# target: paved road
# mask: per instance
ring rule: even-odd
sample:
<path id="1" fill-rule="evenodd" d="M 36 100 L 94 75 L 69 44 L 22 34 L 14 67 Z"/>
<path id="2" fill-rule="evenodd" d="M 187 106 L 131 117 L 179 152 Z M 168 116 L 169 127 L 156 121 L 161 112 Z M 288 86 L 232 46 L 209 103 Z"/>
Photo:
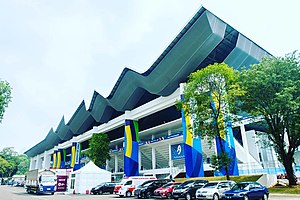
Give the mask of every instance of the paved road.
<path id="1" fill-rule="evenodd" d="M 26 193 L 24 188 L 18 187 L 14 187 L 2 185 L 1 187 L 0 185 L 0 199 L 3 200 L 56 200 L 97 200 L 129 200 L 135 200 L 135 198 L 121 198 L 115 195 L 82 195 L 64 194 L 60 193 L 53 195 L 42 195 L 28 194 Z M 291 195 L 275 194 L 271 194 L 270 199 L 271 200 L 300 200 L 300 195 Z"/>

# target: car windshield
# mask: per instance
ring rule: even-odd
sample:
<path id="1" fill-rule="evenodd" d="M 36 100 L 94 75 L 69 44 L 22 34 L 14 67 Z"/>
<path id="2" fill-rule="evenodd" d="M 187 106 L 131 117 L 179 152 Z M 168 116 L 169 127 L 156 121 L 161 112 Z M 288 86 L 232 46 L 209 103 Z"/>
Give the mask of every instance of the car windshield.
<path id="1" fill-rule="evenodd" d="M 212 183 L 208 183 L 202 188 L 214 188 L 219 184 L 216 182 L 210 182 Z"/>
<path id="2" fill-rule="evenodd" d="M 56 176 L 42 176 L 42 182 L 55 182 L 56 180 Z"/>
<path id="3" fill-rule="evenodd" d="M 146 183 L 142 184 L 143 187 L 146 187 L 152 184 L 154 182 L 152 181 L 148 182 L 144 182 Z"/>
<path id="4" fill-rule="evenodd" d="M 187 181 L 183 183 L 178 187 L 181 188 L 186 188 L 191 186 L 194 182 L 195 181 Z"/>
<path id="5" fill-rule="evenodd" d="M 250 184 L 248 183 L 239 183 L 235 184 L 232 188 L 232 190 L 237 190 L 248 189 L 246 187 Z"/>

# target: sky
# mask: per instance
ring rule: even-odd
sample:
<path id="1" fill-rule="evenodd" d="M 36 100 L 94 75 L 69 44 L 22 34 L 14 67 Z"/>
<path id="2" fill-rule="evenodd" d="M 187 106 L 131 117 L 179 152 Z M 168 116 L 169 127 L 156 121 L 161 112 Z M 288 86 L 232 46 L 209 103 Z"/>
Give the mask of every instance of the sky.
<path id="1" fill-rule="evenodd" d="M 299 24 L 300 16 L 300 0 L 253 0 L 249 1 L 233 0 L 99 0 L 0 0 L 0 79 L 8 81 L 12 87 L 12 101 L 4 114 L 4 118 L 0 126 L 0 150 L 6 147 L 13 147 L 18 153 L 23 153 L 44 139 L 51 128 L 56 129 L 63 115 L 67 123 L 83 99 L 88 109 L 94 90 L 105 97 L 109 95 L 123 69 L 127 67 L 141 73 L 147 70 L 199 9 L 203 6 L 250 39 L 275 56 L 282 56 L 295 50 L 300 50 L 300 28 Z"/>

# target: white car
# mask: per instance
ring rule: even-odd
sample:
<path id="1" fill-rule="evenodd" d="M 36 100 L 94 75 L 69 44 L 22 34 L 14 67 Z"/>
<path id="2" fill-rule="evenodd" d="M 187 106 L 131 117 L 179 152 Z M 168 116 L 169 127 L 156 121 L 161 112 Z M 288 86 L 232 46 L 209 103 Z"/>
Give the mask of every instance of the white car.
<path id="1" fill-rule="evenodd" d="M 217 200 L 221 199 L 221 197 L 222 193 L 230 189 L 235 183 L 234 181 L 213 181 L 208 183 L 201 188 L 200 188 L 197 190 L 195 195 L 197 199 L 208 199 Z"/>

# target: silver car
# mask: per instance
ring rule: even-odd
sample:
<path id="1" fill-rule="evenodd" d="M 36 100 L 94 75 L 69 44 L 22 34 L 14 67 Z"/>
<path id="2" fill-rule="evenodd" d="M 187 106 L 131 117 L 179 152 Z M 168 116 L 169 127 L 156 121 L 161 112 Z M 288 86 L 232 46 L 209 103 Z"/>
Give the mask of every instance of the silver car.
<path id="1" fill-rule="evenodd" d="M 214 181 L 208 183 L 201 188 L 199 188 L 196 192 L 196 198 L 199 199 L 208 199 L 217 200 L 221 199 L 221 197 L 222 193 L 226 191 L 231 189 L 231 187 L 236 183 L 233 181 Z"/>

